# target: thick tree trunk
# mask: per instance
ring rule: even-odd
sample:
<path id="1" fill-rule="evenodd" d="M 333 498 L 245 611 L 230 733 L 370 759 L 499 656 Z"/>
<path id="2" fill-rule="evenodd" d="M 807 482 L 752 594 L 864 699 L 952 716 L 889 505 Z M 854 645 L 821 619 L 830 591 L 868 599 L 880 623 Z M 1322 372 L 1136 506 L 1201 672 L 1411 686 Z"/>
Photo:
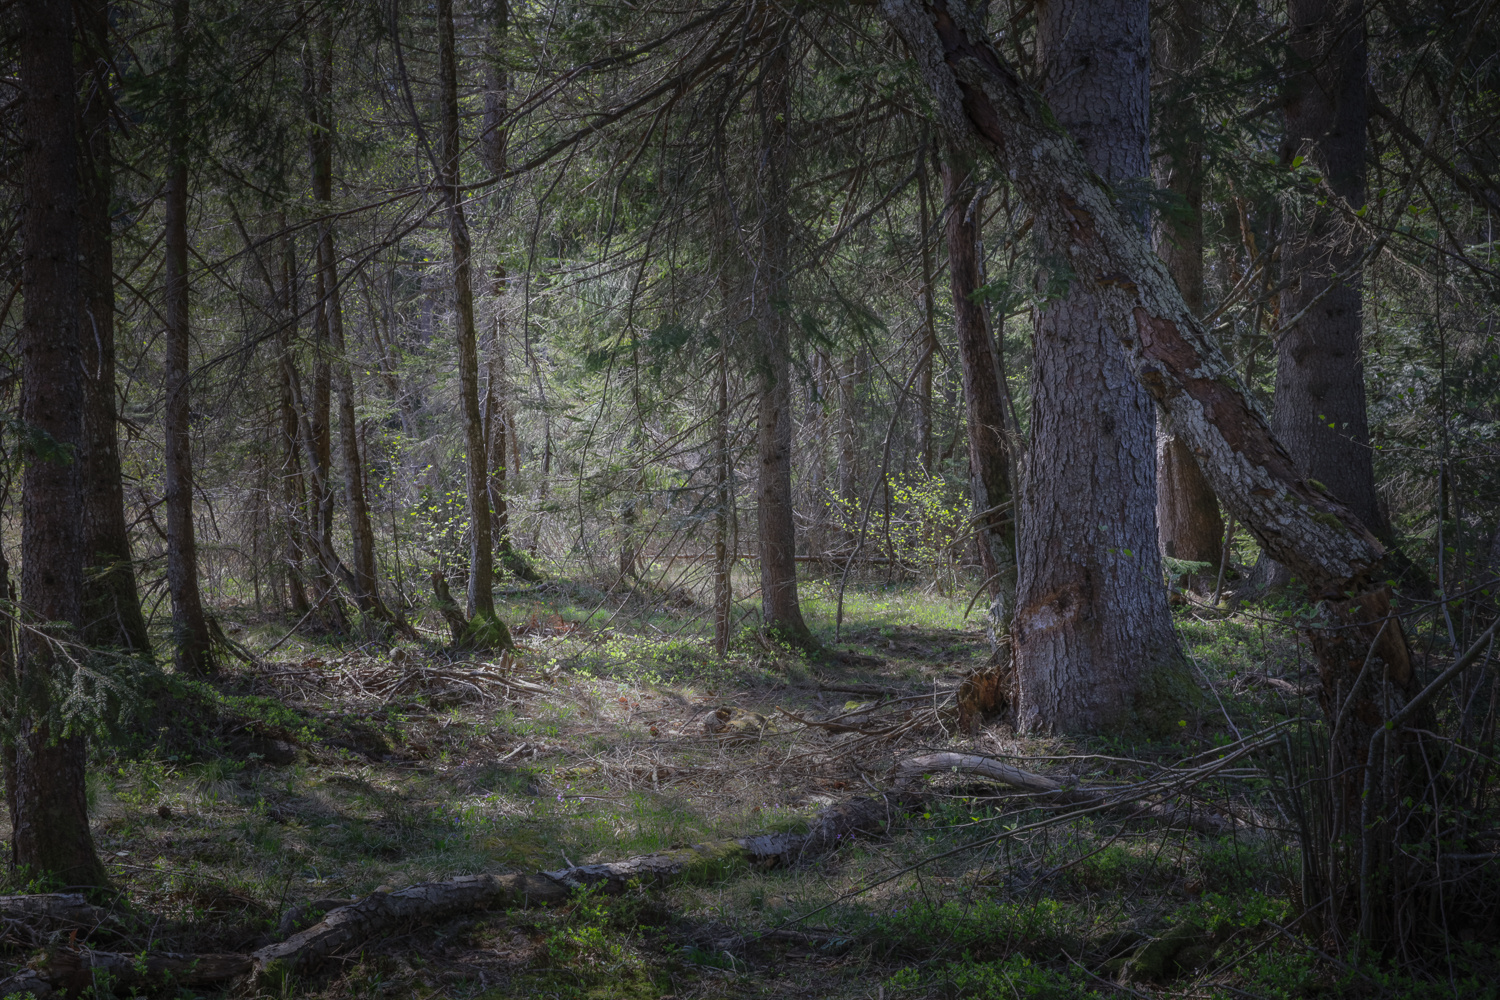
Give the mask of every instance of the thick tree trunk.
<path id="1" fill-rule="evenodd" d="M 1134 226 L 1119 217 L 1108 190 L 1039 97 L 988 43 L 967 9 L 944 0 L 881 0 L 882 14 L 907 42 L 933 94 L 936 116 L 955 141 L 983 150 L 1005 168 L 1035 215 L 1036 229 L 1067 250 L 1076 287 L 1092 291 L 1117 322 L 1112 325 L 1132 373 L 1173 420 L 1175 431 L 1187 441 L 1223 505 L 1250 530 L 1270 556 L 1292 568 L 1322 603 L 1323 619 L 1312 633 L 1322 687 L 1320 701 L 1336 732 L 1329 760 L 1337 798 L 1357 806 L 1362 798 L 1370 749 L 1415 691 L 1412 663 L 1398 619 L 1390 618 L 1390 590 L 1384 583 L 1382 547 L 1351 510 L 1319 484 L 1304 478 L 1271 431 L 1270 425 Z M 1348 854 L 1325 890 L 1344 894 L 1354 877 Z M 1366 663 L 1375 683 L 1356 685 Z"/>
<path id="2" fill-rule="evenodd" d="M 485 89 L 483 127 L 480 142 L 485 166 L 496 175 L 505 171 L 507 159 L 507 136 L 509 84 L 509 75 L 503 49 L 509 26 L 509 0 L 495 0 L 485 71 Z"/>
<path id="3" fill-rule="evenodd" d="M 1301 215 L 1288 212 L 1283 242 L 1283 281 L 1290 283 L 1281 296 L 1280 315 L 1287 326 L 1277 337 L 1277 371 L 1272 420 L 1273 431 L 1286 448 L 1299 472 L 1344 502 L 1377 537 L 1385 537 L 1385 521 L 1378 507 L 1367 419 L 1362 359 L 1362 249 L 1334 206 L 1308 205 Z M 1296 72 L 1288 80 L 1283 161 L 1301 157 L 1356 211 L 1365 205 L 1367 122 L 1364 8 L 1361 0 L 1289 0 L 1289 45 Z"/>
<path id="4" fill-rule="evenodd" d="M 178 92 L 173 95 L 169 126 L 168 175 L 164 201 L 165 297 L 165 333 L 164 480 L 168 543 L 167 576 L 171 599 L 176 668 L 188 674 L 205 674 L 214 670 L 212 645 L 199 588 L 193 503 L 193 470 L 190 429 L 191 382 L 190 375 L 190 330 L 188 264 L 188 171 L 186 94 L 181 91 L 186 85 L 188 0 L 173 0 L 172 17 L 176 49 L 171 72 Z"/>
<path id="5" fill-rule="evenodd" d="M 345 339 L 335 237 L 331 220 L 318 226 L 316 253 L 320 301 L 316 315 L 319 342 L 327 345 L 326 362 L 338 408 L 340 453 L 351 542 L 351 596 L 362 611 L 388 623 L 394 619 L 380 598 L 375 563 L 374 536 L 364 484 L 352 376 Z M 332 157 L 334 124 L 332 111 L 333 43 L 331 20 L 325 18 L 318 33 L 311 147 L 313 197 L 322 212 L 331 212 Z M 319 523 L 331 550 L 331 485 L 324 483 L 330 492 L 325 520 Z"/>
<path id="6" fill-rule="evenodd" d="M 111 59 L 108 0 L 86 0 L 78 5 L 79 68 L 86 81 L 85 98 L 80 109 L 82 166 L 80 211 L 81 315 L 85 404 L 84 419 L 86 446 L 83 453 L 83 541 L 86 565 L 84 584 L 84 638 L 90 645 L 112 647 L 150 656 L 151 646 L 139 597 L 125 517 L 117 434 L 114 323 L 114 284 L 110 203 L 113 187 L 111 140 Z"/>
<path id="7" fill-rule="evenodd" d="M 54 688 L 70 667 L 53 645 L 54 640 L 78 642 L 83 621 L 82 461 L 76 460 L 86 446 L 79 319 L 79 152 L 70 6 L 45 0 L 26 0 L 20 6 L 20 69 L 26 142 L 22 154 L 22 243 L 21 418 L 35 442 L 25 464 L 21 515 L 22 611 L 29 627 L 21 630 L 5 713 L 8 726 L 3 755 L 14 865 L 28 868 L 27 878 L 49 872 L 66 884 L 104 886 L 107 880 L 90 835 L 85 795 L 86 756 L 83 736 L 54 732 L 49 720 Z"/>
<path id="8" fill-rule="evenodd" d="M 1125 725 L 1139 714 L 1158 724 L 1181 707 L 1166 696 L 1183 666 L 1161 581 L 1155 510 L 1155 412 L 1149 397 L 1131 376 L 1118 343 L 1118 329 L 1128 324 L 1088 283 L 1066 279 L 1071 234 L 1037 225 L 1037 252 L 1048 281 L 1059 283 L 1058 298 L 1035 315 L 1031 461 L 1021 501 L 1020 569 L 1014 630 L 1019 727 L 1029 731 L 1104 731 Z M 1038 5 L 1038 61 L 1045 94 L 1061 125 L 1080 143 L 1086 163 L 1107 182 L 1137 182 L 1149 173 L 1149 41 L 1146 0 L 1119 0 L 1103 5 L 1069 0 L 1046 0 Z M 1125 204 L 1112 209 L 1145 248 L 1144 206 Z"/>
<path id="9" fill-rule="evenodd" d="M 1195 70 L 1201 54 L 1201 12 L 1198 0 L 1178 0 L 1160 21 L 1155 35 L 1156 67 L 1166 99 L 1157 101 L 1156 132 L 1164 150 L 1154 170 L 1156 184 L 1174 196 L 1157 224 L 1154 236 L 1157 250 L 1190 309 L 1201 316 L 1204 296 L 1202 199 L 1203 181 L 1201 123 L 1196 104 L 1184 90 L 1184 78 Z M 1158 536 L 1161 554 L 1180 560 L 1209 563 L 1209 571 L 1197 578 L 1212 587 L 1223 549 L 1224 524 L 1216 499 L 1191 450 L 1171 430 L 1169 417 L 1159 416 L 1156 447 Z M 1184 587 L 1194 582 L 1185 575 L 1181 581 Z"/>
<path id="10" fill-rule="evenodd" d="M 974 191 L 968 181 L 969 165 L 965 158 L 951 151 L 942 164 L 943 206 L 956 337 L 962 370 L 968 447 L 970 488 L 983 571 L 986 575 L 995 623 L 1003 630 L 1008 629 L 1015 609 L 1017 574 L 1014 506 L 1011 491 L 1011 457 L 1006 425 L 1004 388 L 983 305 L 973 298 L 981 286 L 976 205 L 971 216 L 970 204 Z"/>
<path id="11" fill-rule="evenodd" d="M 806 645 L 814 642 L 800 610 L 796 573 L 796 537 L 791 491 L 792 427 L 787 258 L 790 233 L 788 209 L 790 89 L 788 59 L 784 45 L 777 45 L 767 56 L 758 94 L 760 138 L 757 184 L 760 212 L 759 259 L 754 262 L 753 315 L 759 337 L 759 368 L 758 446 L 760 463 L 758 509 L 762 610 L 766 627 L 795 643 Z"/>
<path id="12" fill-rule="evenodd" d="M 494 575 L 491 515 L 483 421 L 478 392 L 477 340 L 472 285 L 471 247 L 460 187 L 460 145 L 456 60 L 452 0 L 438 0 L 438 16 L 442 127 L 440 178 L 447 203 L 452 254 L 459 388 L 466 449 L 466 474 L 471 543 L 468 588 L 468 601 L 474 621 L 470 628 L 480 630 L 496 621 L 493 600 Z M 476 640 L 480 646 L 489 644 L 481 637 Z"/>

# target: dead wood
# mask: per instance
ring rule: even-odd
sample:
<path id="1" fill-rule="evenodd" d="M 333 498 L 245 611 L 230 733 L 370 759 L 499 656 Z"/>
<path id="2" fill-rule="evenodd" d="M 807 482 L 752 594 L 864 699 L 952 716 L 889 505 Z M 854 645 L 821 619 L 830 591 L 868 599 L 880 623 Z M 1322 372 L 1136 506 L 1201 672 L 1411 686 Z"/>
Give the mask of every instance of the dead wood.
<path id="1" fill-rule="evenodd" d="M 89 928 L 98 926 L 110 918 L 108 911 L 90 904 L 83 894 L 49 893 L 50 894 L 0 896 L 0 919 L 53 929 L 58 927 Z"/>
<path id="2" fill-rule="evenodd" d="M 960 773 L 981 776 L 1054 803 L 1097 807 L 1125 811 L 1176 826 L 1186 826 L 1200 833 L 1215 836 L 1231 832 L 1236 828 L 1234 820 L 1219 813 L 1169 802 L 1150 802 L 1145 800 L 1147 795 L 1161 794 L 1164 790 L 1160 783 L 1146 786 L 1102 787 L 1070 785 L 1051 777 L 1023 770 L 997 759 L 974 754 L 940 752 L 908 759 L 897 764 L 896 773 L 899 780 L 906 781 L 925 774 Z"/>
<path id="3" fill-rule="evenodd" d="M 30 993 L 38 1000 L 57 994 L 81 995 L 94 988 L 103 980 L 115 987 L 133 987 L 170 984 L 174 986 L 202 986 L 238 978 L 252 971 L 251 956 L 232 953 L 179 954 L 165 952 L 151 954 L 108 952 L 82 948 L 58 948 L 45 953 L 33 967 L 19 970 L 0 981 L 0 996 Z"/>
<path id="4" fill-rule="evenodd" d="M 1282 693 L 1298 697 L 1316 697 L 1321 690 L 1321 686 L 1317 684 L 1295 684 L 1283 678 L 1259 672 L 1250 672 L 1241 676 L 1247 686 L 1256 687 L 1267 687 Z"/>
<path id="5" fill-rule="evenodd" d="M 418 885 L 394 892 L 377 892 L 356 901 L 318 900 L 293 909 L 281 926 L 294 928 L 298 918 L 335 903 L 319 922 L 250 954 L 126 955 L 82 949 L 55 951 L 42 966 L 18 972 L 0 983 L 0 995 L 29 990 L 40 998 L 61 990 L 79 992 L 104 972 L 121 984 L 146 984 L 167 980 L 186 985 L 201 985 L 252 976 L 260 984 L 273 984 L 314 970 L 329 959 L 354 952 L 365 942 L 398 927 L 430 923 L 496 907 L 518 908 L 565 902 L 573 890 L 586 886 L 617 894 L 632 882 L 664 883 L 686 877 L 717 878 L 741 864 L 763 867 L 784 866 L 831 851 L 857 834 L 884 832 L 901 801 L 856 797 L 825 809 L 804 834 L 776 833 L 713 842 L 622 860 L 533 874 L 477 875 Z M 54 911 L 77 917 L 94 915 L 53 897 L 11 897 L 17 913 Z"/>

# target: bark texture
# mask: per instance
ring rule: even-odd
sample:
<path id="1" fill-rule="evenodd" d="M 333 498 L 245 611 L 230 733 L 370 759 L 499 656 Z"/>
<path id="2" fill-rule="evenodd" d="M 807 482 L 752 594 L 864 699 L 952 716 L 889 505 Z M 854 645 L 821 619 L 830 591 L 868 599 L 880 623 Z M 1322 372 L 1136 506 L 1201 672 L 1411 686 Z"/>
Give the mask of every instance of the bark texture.
<path id="1" fill-rule="evenodd" d="M 882 14 L 907 42 L 934 97 L 936 116 L 954 140 L 984 151 L 1005 168 L 1036 217 L 1036 228 L 1067 248 L 1075 283 L 1093 289 L 1113 314 L 1130 320 L 1114 327 L 1129 366 L 1193 450 L 1222 504 L 1247 526 L 1270 556 L 1294 569 L 1321 603 L 1323 620 L 1311 629 L 1322 689 L 1319 699 L 1335 730 L 1329 765 L 1338 799 L 1359 802 L 1371 748 L 1388 721 L 1396 725 L 1415 688 L 1410 656 L 1398 619 L 1389 618 L 1390 590 L 1384 585 L 1383 548 L 1352 511 L 1320 485 L 1304 477 L 1168 275 L 1165 267 L 1114 209 L 1109 190 L 1090 169 L 1082 153 L 1034 92 L 986 41 L 966 8 L 941 0 L 881 0 Z M 1348 855 L 1330 868 L 1327 891 L 1344 894 L 1355 881 Z M 1367 662 L 1373 683 L 1357 684 Z M 1395 826 L 1385 825 L 1378 836 L 1388 838 Z"/>
<path id="2" fill-rule="evenodd" d="M 457 71 L 452 0 L 438 0 L 438 16 L 441 89 L 442 138 L 440 177 L 446 199 L 452 254 L 453 283 L 456 317 L 455 332 L 461 406 L 466 448 L 466 473 L 470 542 L 468 602 L 473 621 L 469 625 L 477 643 L 487 645 L 474 629 L 496 621 L 493 599 L 494 576 L 492 526 L 483 418 L 478 391 L 478 355 L 472 279 L 471 244 L 460 188 L 460 145 Z"/>
<path id="3" fill-rule="evenodd" d="M 1127 724 L 1137 712 L 1171 711 L 1159 681 L 1180 669 L 1181 660 L 1162 587 L 1155 510 L 1155 414 L 1151 400 L 1129 371 L 1118 341 L 1128 322 L 1097 288 L 1074 277 L 1073 234 L 1038 221 L 1036 239 L 1044 280 L 1056 296 L 1035 317 L 1030 464 L 1021 499 L 1020 574 L 1014 627 L 1018 725 L 1025 731 L 1103 731 Z M 1062 127 L 1077 140 L 1088 166 L 1123 195 L 1110 210 L 1143 249 L 1146 245 L 1140 185 L 1149 172 L 1149 45 L 1147 0 L 1113 0 L 1107 4 L 1046 0 L 1038 5 L 1037 57 L 1044 95 Z"/>
<path id="4" fill-rule="evenodd" d="M 1154 39 L 1159 95 L 1155 120 L 1161 154 L 1154 166 L 1155 184 L 1172 196 L 1155 227 L 1155 246 L 1190 310 L 1201 316 L 1204 302 L 1202 122 L 1196 106 L 1183 85 L 1201 57 L 1202 20 L 1199 0 L 1176 0 L 1159 20 Z M 1210 571 L 1202 577 L 1211 587 L 1223 550 L 1224 524 L 1217 501 L 1190 448 L 1171 429 L 1170 417 L 1159 417 L 1156 449 L 1158 542 L 1163 555 L 1181 560 L 1210 563 Z M 1193 582 L 1184 577 L 1183 586 Z"/>
<path id="5" fill-rule="evenodd" d="M 22 155 L 22 241 L 21 418 L 29 433 L 21 507 L 22 613 L 32 627 L 21 630 L 16 650 L 14 700 L 4 707 L 11 727 L 4 751 L 7 800 L 13 828 L 12 863 L 61 878 L 65 884 L 103 886 L 108 882 L 91 840 L 85 796 L 85 748 L 82 736 L 55 733 L 49 716 L 55 688 L 68 685 L 69 662 L 54 648 L 54 640 L 78 641 L 83 619 L 82 451 L 85 438 L 79 315 L 79 152 L 70 6 L 44 0 L 20 3 L 20 68 L 26 141 Z"/>
<path id="6" fill-rule="evenodd" d="M 800 609 L 796 572 L 796 535 L 792 502 L 792 421 L 787 260 L 790 231 L 788 204 L 791 99 L 788 58 L 784 45 L 777 45 L 767 54 L 758 96 L 761 145 L 756 182 L 760 213 L 758 259 L 754 261 L 753 316 L 759 339 L 758 453 L 759 457 L 758 511 L 762 613 L 766 627 L 793 642 L 806 645 L 813 641 Z"/>
<path id="7" fill-rule="evenodd" d="M 1387 534 L 1377 501 L 1367 419 L 1362 357 L 1362 273 L 1359 262 L 1363 249 L 1334 206 L 1308 205 L 1300 216 L 1288 212 L 1283 242 L 1283 280 L 1291 284 L 1282 294 L 1279 313 L 1286 328 L 1279 331 L 1272 427 L 1299 471 L 1345 503 L 1378 538 Z M 1302 157 L 1353 210 L 1364 207 L 1366 196 L 1365 165 L 1368 121 L 1364 11 L 1361 0 L 1289 0 L 1289 46 L 1295 72 L 1288 78 L 1283 161 Z"/>
<path id="8" fill-rule="evenodd" d="M 325 219 L 316 230 L 317 291 L 319 298 L 315 312 L 318 342 L 326 348 L 326 356 L 319 355 L 319 377 L 326 366 L 333 397 L 338 401 L 339 451 L 351 545 L 351 564 L 346 570 L 351 595 L 360 610 L 388 623 L 394 619 L 380 598 L 375 562 L 374 534 L 365 489 L 354 396 L 353 378 L 346 348 L 336 240 L 332 222 Z M 313 195 L 322 213 L 331 212 L 334 127 L 332 112 L 333 58 L 334 39 L 331 19 L 323 18 L 316 40 L 310 152 Z M 332 555 L 331 522 L 332 507 L 331 484 L 325 483 L 324 510 L 320 512 L 331 563 L 339 562 Z M 325 440 L 328 436 L 326 428 L 321 428 Z"/>
<path id="9" fill-rule="evenodd" d="M 111 51 L 109 41 L 109 4 L 104 0 L 83 0 L 76 9 L 79 20 L 76 52 L 85 95 L 79 110 L 81 167 L 80 178 L 81 341 L 85 392 L 83 469 L 84 636 L 88 644 L 150 655 L 151 646 L 140 602 L 125 517 L 117 434 L 113 250 L 110 210 L 113 182 L 111 150 Z"/>
<path id="10" fill-rule="evenodd" d="M 164 219 L 165 279 L 165 380 L 163 477 L 167 518 L 167 579 L 171 598 L 175 666 L 181 672 L 206 675 L 214 670 L 213 648 L 199 588 L 194 517 L 191 435 L 190 310 L 188 268 L 188 115 L 187 110 L 188 0 L 174 0 L 172 9 L 175 49 L 170 75 L 175 92 L 170 96 L 168 166 Z"/>
<path id="11" fill-rule="evenodd" d="M 962 368 L 971 497 L 977 516 L 981 557 L 997 624 L 1007 628 L 1014 613 L 1017 581 L 1015 522 L 1011 482 L 1011 458 L 1005 411 L 1004 387 L 983 304 L 973 299 L 981 286 L 976 218 L 981 208 L 970 203 L 975 192 L 968 182 L 969 166 L 966 158 L 952 151 L 942 164 L 943 206 L 956 339 Z"/>

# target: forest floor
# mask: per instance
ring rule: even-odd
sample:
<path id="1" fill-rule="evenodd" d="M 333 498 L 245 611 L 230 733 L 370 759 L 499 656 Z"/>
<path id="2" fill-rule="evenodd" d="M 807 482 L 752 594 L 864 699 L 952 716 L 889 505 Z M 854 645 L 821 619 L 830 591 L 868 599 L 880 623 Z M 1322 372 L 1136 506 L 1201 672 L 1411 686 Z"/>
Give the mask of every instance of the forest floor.
<path id="1" fill-rule="evenodd" d="M 193 952 L 250 950 L 352 898 L 471 873 L 550 870 L 757 833 L 804 830 L 820 810 L 849 796 L 889 794 L 896 761 L 939 749 L 979 752 L 1072 781 L 1138 780 L 1316 711 L 1296 690 L 1309 667 L 1294 635 L 1261 610 L 1179 609 L 1179 627 L 1205 693 L 1202 710 L 1165 736 L 1090 741 L 1019 738 L 1002 723 L 960 734 L 949 706 L 958 681 L 990 656 L 982 621 L 958 600 L 872 583 L 849 591 L 840 646 L 865 655 L 860 665 L 810 661 L 745 632 L 723 659 L 712 654 L 701 606 L 652 591 L 620 601 L 589 585 L 559 581 L 508 590 L 500 609 L 524 649 L 513 661 L 446 654 L 438 637 L 397 648 L 332 636 L 292 635 L 256 668 L 236 664 L 210 683 L 177 683 L 174 706 L 155 714 L 149 736 L 102 747 L 88 787 L 98 846 L 129 906 L 159 918 L 144 946 Z M 1327 965 L 1285 930 L 1297 907 L 1298 857 L 1276 794 L 1275 752 L 1219 774 L 1195 792 L 1243 820 L 1235 834 L 1215 838 L 1102 812 L 1050 809 L 1001 785 L 954 775 L 919 779 L 924 795 L 913 809 L 894 807 L 885 832 L 773 871 L 732 865 L 662 886 L 639 885 L 616 897 L 581 891 L 565 906 L 471 913 L 445 923 L 402 926 L 365 942 L 282 992 L 321 997 L 585 998 L 796 997 L 1285 997 L 1390 993 L 1365 973 Z M 249 650 L 266 651 L 292 624 L 231 606 L 218 611 L 225 630 Z M 807 605 L 814 624 L 833 621 L 828 586 L 810 581 Z M 846 716 L 854 731 L 802 723 Z M 1468 971 L 1496 957 L 1477 946 Z M 14 948 L 0 963 L 27 959 Z"/>

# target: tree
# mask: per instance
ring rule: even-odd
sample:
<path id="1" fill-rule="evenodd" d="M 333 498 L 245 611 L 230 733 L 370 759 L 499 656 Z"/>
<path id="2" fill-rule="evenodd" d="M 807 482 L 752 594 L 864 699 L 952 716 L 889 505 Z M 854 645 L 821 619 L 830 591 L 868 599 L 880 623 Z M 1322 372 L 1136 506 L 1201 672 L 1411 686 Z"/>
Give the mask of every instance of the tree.
<path id="1" fill-rule="evenodd" d="M 1418 693 L 1431 697 L 1437 686 L 1419 689 L 1400 620 L 1390 616 L 1391 593 L 1383 571 L 1384 549 L 1354 513 L 1318 483 L 1303 477 L 1258 408 L 1133 224 L 1119 217 L 1110 192 L 1040 98 L 988 43 L 968 12 L 943 0 L 882 0 L 882 14 L 909 46 L 934 98 L 935 116 L 955 142 L 982 150 L 1006 170 L 1053 245 L 1067 246 L 1076 284 L 1097 295 L 1108 315 L 1120 318 L 1114 329 L 1132 374 L 1170 415 L 1226 508 L 1245 524 L 1269 555 L 1292 569 L 1321 603 L 1322 618 L 1310 631 L 1321 681 L 1320 704 L 1334 731 L 1328 761 L 1336 798 L 1357 818 L 1370 762 L 1379 763 L 1382 744 L 1421 708 Z M 1335 857 L 1328 892 L 1342 898 L 1358 887 L 1362 915 L 1386 892 L 1389 868 L 1369 879 L 1360 859 L 1372 857 L 1368 841 Z M 1390 854 L 1396 822 L 1369 829 Z M 1367 670 L 1379 683 L 1357 684 Z M 1380 935 L 1362 926 L 1367 941 Z"/>
<path id="2" fill-rule="evenodd" d="M 26 144 L 23 152 L 21 414 L 30 446 L 24 473 L 21 527 L 23 626 L 17 647 L 4 757 L 7 800 L 13 827 L 13 862 L 36 876 L 46 872 L 68 885 L 104 886 L 108 881 L 92 842 L 86 807 L 84 737 L 58 717 L 53 692 L 68 685 L 74 651 L 61 648 L 82 636 L 84 584 L 82 453 L 86 445 L 79 317 L 80 283 L 80 162 L 70 6 L 45 0 L 28 0 L 19 7 Z"/>
<path id="3" fill-rule="evenodd" d="M 81 344 L 83 352 L 86 446 L 83 451 L 83 542 L 86 564 L 84 584 L 84 637 L 90 645 L 108 646 L 150 655 L 151 645 L 140 602 L 125 515 L 118 444 L 116 400 L 115 297 L 110 203 L 113 193 L 111 59 L 108 0 L 88 0 L 78 6 L 78 57 L 85 83 L 85 97 L 79 109 L 81 166 L 80 174 Z"/>
<path id="4" fill-rule="evenodd" d="M 753 267 L 753 318 L 758 337 L 758 453 L 759 457 L 758 512 L 762 613 L 766 627 L 790 642 L 809 647 L 814 641 L 802 615 L 798 597 L 796 567 L 796 533 L 792 503 L 792 427 L 788 261 L 790 226 L 788 207 L 790 156 L 791 81 L 786 39 L 774 39 L 764 57 L 756 103 L 760 141 L 755 188 L 759 211 L 758 239 Z"/>
<path id="5" fill-rule="evenodd" d="M 439 178 L 447 211 L 452 252 L 453 291 L 456 309 L 456 339 L 461 413 L 466 451 L 466 477 L 470 540 L 468 600 L 471 611 L 470 629 L 478 646 L 510 647 L 509 633 L 495 614 L 493 592 L 494 567 L 486 442 L 478 392 L 478 360 L 472 277 L 471 244 L 463 203 L 460 172 L 461 153 L 457 81 L 457 56 L 455 47 L 452 0 L 438 0 L 438 18 L 442 124 Z"/>
<path id="6" fill-rule="evenodd" d="M 188 98 L 189 0 L 172 0 L 172 21 L 174 34 L 168 116 L 167 182 L 164 199 L 165 301 L 165 330 L 164 479 L 168 545 L 168 585 L 171 596 L 176 668 L 190 674 L 210 674 L 214 668 L 213 648 L 199 588 L 193 493 L 193 467 L 191 437 L 190 304 L 188 270 Z"/>
<path id="7" fill-rule="evenodd" d="M 1366 409 L 1362 347 L 1362 249 L 1337 205 L 1328 203 L 1327 192 L 1354 212 L 1365 208 L 1367 127 L 1365 14 L 1362 0 L 1290 0 L 1287 7 L 1289 30 L 1283 163 L 1319 178 L 1301 213 L 1288 212 L 1282 239 L 1282 283 L 1272 427 L 1300 470 L 1345 502 L 1377 537 L 1389 538 L 1377 499 Z M 1274 567 L 1261 567 L 1266 582 L 1284 581 L 1285 573 Z"/>
<path id="8" fill-rule="evenodd" d="M 1179 0 L 1168 7 L 1155 29 L 1156 66 L 1164 95 L 1154 102 L 1154 129 L 1163 150 L 1153 169 L 1157 185 L 1171 196 L 1154 231 L 1156 248 L 1189 308 L 1201 315 L 1204 303 L 1203 150 L 1201 117 L 1191 91 L 1192 76 L 1202 55 L 1202 15 L 1200 0 Z M 1158 533 L 1161 554 L 1175 559 L 1209 564 L 1210 570 L 1217 570 L 1221 559 L 1224 524 L 1216 498 L 1186 444 L 1171 431 L 1169 418 L 1160 417 L 1156 444 Z"/>
<path id="9" fill-rule="evenodd" d="M 1158 704 L 1182 662 L 1162 588 L 1155 513 L 1154 406 L 1127 369 L 1118 341 L 1124 321 L 1086 281 L 1079 280 L 1070 248 L 1074 236 L 1037 224 L 1037 257 L 1056 297 L 1038 309 L 1035 320 L 1030 453 L 1037 457 L 1021 493 L 1020 574 L 1014 624 L 1018 725 L 1029 731 L 1101 731 L 1124 725 L 1137 710 L 1171 714 L 1175 706 Z M 1058 120 L 1077 141 L 1090 168 L 1120 191 L 1114 210 L 1145 246 L 1140 182 L 1149 172 L 1149 41 L 1146 0 L 1121 0 L 1103 5 L 1064 0 L 1046 0 L 1038 5 L 1037 60 L 1044 96 Z"/>
<path id="10" fill-rule="evenodd" d="M 957 346 L 963 373 L 963 390 L 968 447 L 970 491 L 980 535 L 980 553 L 997 625 L 1007 629 L 1014 613 L 1017 582 L 1014 509 L 1011 485 L 1011 460 L 1003 382 L 983 303 L 976 298 L 980 291 L 978 216 L 982 215 L 982 205 L 974 196 L 971 162 L 957 150 L 950 150 L 941 167 L 945 229 Z"/>

